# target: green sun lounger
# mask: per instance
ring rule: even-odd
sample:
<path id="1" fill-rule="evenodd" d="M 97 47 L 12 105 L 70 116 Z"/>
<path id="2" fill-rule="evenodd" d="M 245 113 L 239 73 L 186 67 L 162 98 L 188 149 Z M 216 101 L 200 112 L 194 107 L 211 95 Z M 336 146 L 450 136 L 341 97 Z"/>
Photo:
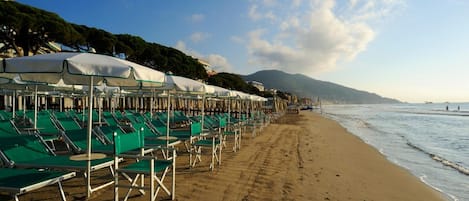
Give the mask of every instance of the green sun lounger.
<path id="1" fill-rule="evenodd" d="M 155 156 L 129 155 L 128 152 L 137 149 L 144 149 L 145 146 L 144 141 L 144 137 L 142 132 L 135 132 L 137 133 L 121 134 L 116 134 L 114 139 L 115 153 L 115 159 L 122 158 L 127 158 L 136 159 L 137 162 L 120 167 L 118 163 L 115 164 L 116 173 L 115 174 L 115 200 L 119 200 L 119 188 L 129 188 L 124 201 L 130 196 L 130 192 L 134 189 L 139 189 L 141 194 L 145 193 L 141 190 L 150 190 L 150 200 L 155 200 L 158 193 L 162 190 L 174 200 L 175 198 L 175 167 L 176 153 L 174 149 L 172 149 L 172 157 L 168 157 L 168 160 L 157 160 Z M 148 186 L 139 185 L 137 181 L 140 179 L 143 180 L 144 176 L 148 176 L 150 180 L 150 185 Z M 165 178 L 170 177 L 172 178 L 171 186 L 171 190 L 163 183 Z M 119 175 L 122 175 L 130 184 L 122 185 L 119 179 Z M 173 174 L 168 175 L 169 171 Z"/>
<path id="2" fill-rule="evenodd" d="M 20 201 L 19 200 L 18 196 L 31 191 L 36 190 L 43 187 L 54 184 L 58 184 L 60 196 L 65 201 L 66 199 L 61 183 L 64 180 L 69 179 L 75 176 L 77 174 L 74 172 L 50 171 L 43 171 L 32 169 L 22 169 L 4 168 L 0 168 L 0 192 L 4 192 L 9 193 L 16 201 Z"/>
<path id="3" fill-rule="evenodd" d="M 28 168 L 40 168 L 75 171 L 82 173 L 85 178 L 89 176 L 85 174 L 87 169 L 88 160 L 74 160 L 69 157 L 71 156 L 64 155 L 56 156 L 43 144 L 45 143 L 35 136 L 31 136 L 22 136 L 3 138 L 0 141 L 0 156 L 6 165 L 11 167 Z M 113 170 L 112 169 L 115 159 L 106 157 L 101 159 L 91 160 L 91 172 L 104 168 L 109 168 L 112 174 Z M 92 192 L 113 184 L 113 181 L 111 181 L 96 187 L 88 186 L 87 188 Z"/>

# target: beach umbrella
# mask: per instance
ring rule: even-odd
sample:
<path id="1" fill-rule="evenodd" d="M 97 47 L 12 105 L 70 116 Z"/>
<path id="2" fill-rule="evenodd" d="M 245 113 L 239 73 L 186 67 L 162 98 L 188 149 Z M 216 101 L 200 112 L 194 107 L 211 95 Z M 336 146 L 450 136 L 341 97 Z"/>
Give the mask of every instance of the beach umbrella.
<path id="1" fill-rule="evenodd" d="M 170 100 L 171 92 L 176 93 L 185 93 L 197 95 L 202 95 L 202 103 L 204 103 L 205 99 L 205 94 L 210 93 L 214 93 L 214 88 L 201 82 L 187 78 L 179 76 L 171 75 L 165 75 L 165 83 L 163 89 L 168 91 L 168 100 L 167 123 L 167 145 L 169 144 L 169 140 L 170 108 Z M 204 123 L 204 104 L 202 104 L 201 114 L 202 115 L 201 126 L 203 129 Z M 188 142 L 192 144 L 192 140 L 191 136 Z M 190 161 L 191 163 L 191 158 Z"/>
<path id="2" fill-rule="evenodd" d="M 90 183 L 90 178 L 91 142 L 93 97 L 93 86 L 105 83 L 109 86 L 149 87 L 161 86 L 164 80 L 164 74 L 158 71 L 140 65 L 132 62 L 109 56 L 87 53 L 56 53 L 52 54 L 47 54 L 22 57 L 10 58 L 3 60 L 3 69 L 1 69 L 2 77 L 13 77 L 17 74 L 20 76 L 21 80 L 56 84 L 62 79 L 65 84 L 76 85 L 89 85 L 88 96 L 89 100 L 87 140 L 88 144 L 86 155 L 88 160 L 87 177 L 87 187 Z M 87 188 L 88 197 L 91 193 L 88 187 Z"/>
<path id="3" fill-rule="evenodd" d="M 216 86 L 211 86 L 214 88 L 214 92 L 213 94 L 218 97 L 223 98 L 227 98 L 228 100 L 228 106 L 229 104 L 228 111 L 228 116 L 231 117 L 231 100 L 232 98 L 237 96 L 237 95 L 234 91 L 220 87 Z M 228 118 L 228 124 L 230 124 L 230 119 L 232 118 Z"/>
<path id="4" fill-rule="evenodd" d="M 170 75 L 166 75 L 165 78 L 165 82 L 164 86 L 160 89 L 175 93 L 185 93 L 197 95 L 203 95 L 203 102 L 205 99 L 205 94 L 209 94 L 214 93 L 215 89 L 211 86 L 198 81 L 180 76 Z M 202 116 L 203 114 L 204 104 L 202 104 Z M 202 121 L 202 127 L 203 125 L 203 119 Z M 168 105 L 169 103 L 169 99 L 168 99 Z M 168 116 L 169 118 L 169 114 L 168 112 Z"/>

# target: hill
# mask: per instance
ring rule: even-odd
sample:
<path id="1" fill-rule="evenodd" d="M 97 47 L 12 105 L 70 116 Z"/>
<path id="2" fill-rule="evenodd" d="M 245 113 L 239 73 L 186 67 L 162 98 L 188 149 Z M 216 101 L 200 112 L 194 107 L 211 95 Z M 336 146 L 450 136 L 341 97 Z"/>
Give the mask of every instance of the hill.
<path id="1" fill-rule="evenodd" d="M 276 70 L 264 70 L 248 75 L 242 76 L 245 81 L 255 81 L 262 82 L 266 88 L 274 88 L 283 91 L 287 91 L 302 97 L 311 97 L 315 99 L 319 97 L 321 100 L 335 103 L 358 104 L 396 103 L 400 103 L 398 100 L 382 97 L 376 94 L 358 90 L 333 83 L 314 79 L 301 74 L 290 74 Z"/>

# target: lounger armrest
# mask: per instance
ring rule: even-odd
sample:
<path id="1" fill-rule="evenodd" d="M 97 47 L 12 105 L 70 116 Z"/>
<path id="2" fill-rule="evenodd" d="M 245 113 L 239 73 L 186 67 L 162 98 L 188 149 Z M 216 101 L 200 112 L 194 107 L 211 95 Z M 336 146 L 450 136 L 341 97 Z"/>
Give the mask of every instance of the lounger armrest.
<path id="1" fill-rule="evenodd" d="M 145 160 L 157 159 L 157 157 L 155 156 L 149 156 L 147 155 L 143 156 L 139 155 L 127 154 L 120 154 L 119 157 L 126 158 L 142 159 Z"/>

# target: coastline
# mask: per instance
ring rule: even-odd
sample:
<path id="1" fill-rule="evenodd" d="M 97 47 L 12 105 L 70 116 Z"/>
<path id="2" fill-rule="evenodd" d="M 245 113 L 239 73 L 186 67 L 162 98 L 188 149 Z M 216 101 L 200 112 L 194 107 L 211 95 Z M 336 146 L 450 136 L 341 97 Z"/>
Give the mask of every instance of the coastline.
<path id="1" fill-rule="evenodd" d="M 444 195 L 428 186 L 405 169 L 389 161 L 377 150 L 364 142 L 358 137 L 350 133 L 337 122 L 312 112 L 302 110 L 299 115 L 293 114 L 287 114 L 268 126 L 255 137 L 251 137 L 250 133 L 246 133 L 242 142 L 241 150 L 235 153 L 231 152 L 231 140 L 224 150 L 222 156 L 222 165 L 212 172 L 208 170 L 209 159 L 206 153 L 203 157 L 203 162 L 198 166 L 192 169 L 188 169 L 188 154 L 181 152 L 177 160 L 176 185 L 176 200 L 339 200 L 393 200 L 407 201 L 420 200 L 446 200 Z M 84 181 L 79 176 L 62 184 L 69 200 L 80 200 L 83 196 L 84 186 L 80 185 Z M 53 200 L 58 199 L 57 186 L 51 186 L 21 196 L 20 200 Z M 94 193 L 90 200 L 113 200 L 112 187 Z M 130 200 L 138 201 L 148 200 L 148 195 L 140 196 L 135 192 Z M 168 199 L 163 194 L 158 199 Z"/>

